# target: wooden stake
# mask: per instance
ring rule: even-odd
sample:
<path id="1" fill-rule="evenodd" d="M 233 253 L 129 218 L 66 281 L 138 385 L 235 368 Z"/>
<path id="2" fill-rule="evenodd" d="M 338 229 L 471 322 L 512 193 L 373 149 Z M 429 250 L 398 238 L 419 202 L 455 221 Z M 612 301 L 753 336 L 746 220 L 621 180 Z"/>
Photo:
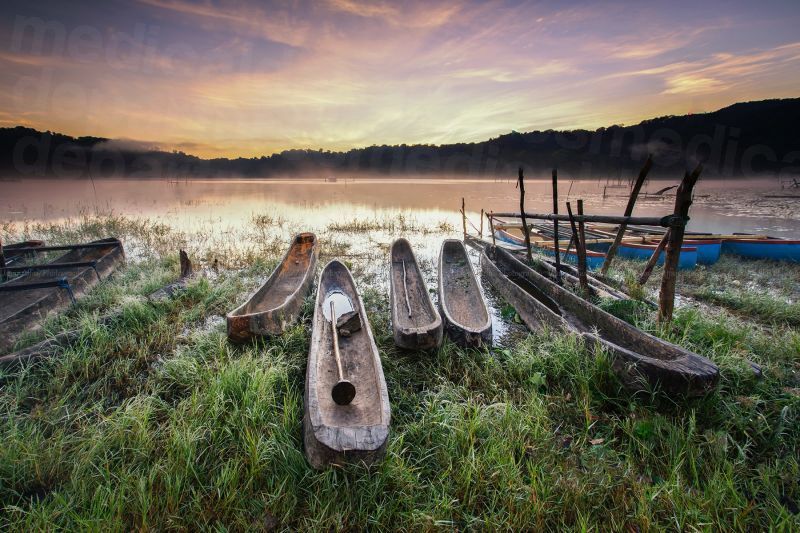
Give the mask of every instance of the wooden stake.
<path id="1" fill-rule="evenodd" d="M 467 235 L 466 217 L 465 210 L 465 201 L 463 197 L 462 198 L 462 203 L 461 212 L 462 216 L 463 236 L 463 240 L 466 241 Z"/>
<path id="2" fill-rule="evenodd" d="M 658 261 L 658 259 L 666 244 L 669 238 L 670 233 L 670 229 L 668 229 L 656 247 L 648 262 L 639 278 L 638 283 L 640 286 L 644 286 L 647 282 L 652 272 Z"/>
<path id="3" fill-rule="evenodd" d="M 179 250 L 180 270 L 180 278 L 185 278 L 193 276 L 193 266 L 187 254 L 183 249 Z"/>
<path id="4" fill-rule="evenodd" d="M 579 280 L 581 289 L 588 292 L 587 268 L 586 249 L 585 227 L 584 223 L 581 219 L 578 223 L 578 242 L 576 246 L 576 249 L 578 253 L 578 264 Z M 584 214 L 583 205 L 583 200 L 579 199 L 577 202 L 578 215 L 581 216 Z"/>
<path id="5" fill-rule="evenodd" d="M 493 216 L 493 212 L 490 212 L 488 215 L 489 222 L 492 240 L 493 245 L 496 245 L 496 239 L 494 225 Z"/>
<path id="6" fill-rule="evenodd" d="M 562 284 L 561 273 L 560 251 L 559 246 L 560 243 L 559 238 L 559 227 L 558 220 L 553 219 L 554 236 L 553 236 L 556 270 L 556 282 L 560 285 Z M 558 197 L 557 174 L 557 169 L 553 168 L 552 173 L 553 208 L 553 215 L 558 215 Z"/>
<path id="7" fill-rule="evenodd" d="M 484 218 L 484 209 L 481 209 L 480 220 L 480 225 L 479 236 L 482 240 L 483 236 Z"/>
<path id="8" fill-rule="evenodd" d="M 0 281 L 5 281 L 6 277 L 6 272 L 5 268 L 6 266 L 6 262 L 2 244 L 2 240 L 0 240 Z"/>
<path id="9" fill-rule="evenodd" d="M 685 232 L 685 225 L 689 219 L 688 214 L 692 201 L 692 191 L 702 171 L 702 164 L 699 164 L 691 174 L 687 172 L 677 190 L 674 210 L 674 214 L 682 218 L 685 224 L 672 228 L 667 242 L 664 268 L 659 297 L 659 309 L 658 320 L 662 323 L 669 322 L 672 318 L 674 307 L 674 299 L 677 274 L 677 268 Z"/>
<path id="10" fill-rule="evenodd" d="M 530 230 L 527 224 L 524 207 L 524 196 L 525 198 L 523 168 L 519 166 L 518 173 L 518 186 L 520 190 L 520 214 L 522 221 L 522 227 L 524 235 L 526 249 L 527 259 L 530 264 L 532 261 L 532 254 L 530 238 Z"/>
<path id="11" fill-rule="evenodd" d="M 648 157 L 638 176 L 633 188 L 632 188 L 624 214 L 627 217 L 632 215 L 637 198 L 645 180 L 652 166 L 652 155 Z M 600 275 L 605 276 L 624 236 L 627 227 L 627 223 L 621 223 L 619 227 L 617 234 L 614 241 L 606 253 L 606 257 L 601 268 Z"/>

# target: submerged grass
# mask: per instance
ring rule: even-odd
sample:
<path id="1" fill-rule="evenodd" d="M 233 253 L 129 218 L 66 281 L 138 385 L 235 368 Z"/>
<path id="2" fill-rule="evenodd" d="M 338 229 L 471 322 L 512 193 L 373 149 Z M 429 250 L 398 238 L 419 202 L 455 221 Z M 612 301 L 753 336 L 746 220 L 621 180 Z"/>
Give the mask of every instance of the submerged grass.
<path id="1" fill-rule="evenodd" d="M 271 232 L 272 221 L 253 220 L 251 248 L 227 253 L 226 262 L 236 268 L 207 273 L 176 299 L 155 304 L 142 297 L 177 274 L 176 233 L 122 219 L 74 226 L 4 229 L 4 237 L 26 235 L 68 240 L 96 238 L 113 228 L 125 232 L 130 243 L 164 243 L 140 256 L 61 317 L 47 322 L 48 333 L 79 327 L 81 339 L 54 358 L 0 372 L 0 507 L 0 528 L 12 530 L 58 529 L 380 530 L 495 529 L 558 530 L 790 530 L 799 528 L 800 339 L 793 316 L 751 316 L 749 307 L 728 312 L 729 305 L 682 306 L 671 326 L 660 328 L 648 308 L 613 309 L 636 325 L 713 359 L 723 371 L 719 390 L 705 399 L 679 403 L 658 393 L 632 394 L 621 388 L 604 356 L 592 357 L 574 336 L 552 331 L 533 333 L 494 349 L 465 351 L 448 342 L 431 354 L 395 349 L 389 328 L 388 297 L 374 267 L 383 254 L 352 249 L 353 234 L 387 229 L 326 229 L 324 255 L 345 255 L 357 278 L 380 350 L 392 407 L 392 430 L 385 461 L 371 467 L 357 465 L 317 472 L 307 466 L 302 447 L 303 386 L 313 302 L 307 300 L 301 321 L 281 337 L 235 347 L 226 342 L 223 317 L 276 263 L 288 238 Z M 678 287 L 698 291 L 721 275 L 747 280 L 739 266 L 726 263 L 683 277 Z M 216 253 L 203 254 L 204 245 L 189 241 L 208 267 Z M 754 377 L 748 359 L 764 366 L 764 379 Z M 112 310 L 116 318 L 102 325 L 97 319 Z M 789 297 L 790 284 L 774 287 Z"/>

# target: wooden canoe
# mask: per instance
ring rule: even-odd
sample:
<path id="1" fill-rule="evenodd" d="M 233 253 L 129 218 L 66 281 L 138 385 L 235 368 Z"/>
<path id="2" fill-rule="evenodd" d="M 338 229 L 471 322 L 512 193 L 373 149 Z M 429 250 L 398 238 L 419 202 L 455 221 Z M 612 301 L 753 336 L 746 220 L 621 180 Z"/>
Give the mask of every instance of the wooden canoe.
<path id="1" fill-rule="evenodd" d="M 279 264 L 266 281 L 247 300 L 244 304 L 227 314 L 227 331 L 229 340 L 236 343 L 241 343 L 258 336 L 280 335 L 298 319 L 305 297 L 310 293 L 316 267 L 318 251 L 316 236 L 312 233 L 301 233 L 294 237 L 289 249 Z"/>
<path id="2" fill-rule="evenodd" d="M 401 238 L 394 241 L 391 247 L 389 266 L 391 316 L 394 340 L 397 346 L 409 349 L 431 349 L 441 345 L 443 334 L 443 326 L 441 318 L 431 298 L 424 278 L 410 244 L 406 239 Z"/>
<path id="3" fill-rule="evenodd" d="M 101 280 L 107 278 L 125 259 L 122 243 L 116 237 L 92 242 L 86 247 L 75 246 L 66 253 L 46 265 L 30 267 L 32 271 L 24 272 L 7 282 L 0 285 L 0 353 L 4 353 L 11 349 L 24 333 L 37 327 L 49 314 L 67 307 Z"/>
<path id="4" fill-rule="evenodd" d="M 44 246 L 44 241 L 40 240 L 28 240 L 1 246 L 1 247 L 5 262 L 5 266 L 11 266 L 17 263 L 24 258 L 33 256 L 34 252 L 18 251 L 21 249 L 30 249 Z"/>
<path id="5" fill-rule="evenodd" d="M 470 261 L 467 251 L 460 240 L 448 239 L 443 242 L 439 258 L 439 304 L 446 331 L 453 341 L 464 347 L 479 347 L 492 342 L 492 322 L 486 302 Z"/>
<path id="6" fill-rule="evenodd" d="M 619 300 L 629 300 L 630 296 L 599 279 L 596 273 L 587 273 L 587 279 L 591 295 L 600 298 L 607 298 Z M 578 270 L 574 266 L 564 263 L 560 263 L 562 281 L 574 290 L 579 288 Z M 534 257 L 534 264 L 529 266 L 551 280 L 555 280 L 556 267 L 554 263 L 548 260 L 540 260 Z M 499 246 L 506 249 L 521 259 L 525 249 L 501 240 Z M 487 246 L 492 245 L 490 241 L 468 237 L 466 243 L 481 251 Z"/>
<path id="7" fill-rule="evenodd" d="M 583 336 L 590 347 L 603 346 L 611 355 L 613 368 L 627 386 L 637 390 L 645 390 L 659 387 L 667 393 L 691 397 L 702 396 L 715 388 L 719 375 L 718 367 L 709 360 L 644 332 L 604 311 L 529 268 L 507 251 L 488 245 L 481 256 L 483 277 L 512 305 L 529 328 L 533 330 L 545 327 L 554 327 L 575 332 Z"/>
<path id="8" fill-rule="evenodd" d="M 308 358 L 304 398 L 304 441 L 306 457 L 314 468 L 323 468 L 331 464 L 358 462 L 373 463 L 383 456 L 389 435 L 390 405 L 380 358 L 363 304 L 347 266 L 334 259 L 320 273 L 312 327 L 312 335 Z M 329 320 L 331 300 L 335 303 L 338 345 L 344 374 L 357 390 L 355 396 L 349 405 L 339 405 L 332 399 L 332 391 L 339 378 L 333 343 L 334 327 Z"/>

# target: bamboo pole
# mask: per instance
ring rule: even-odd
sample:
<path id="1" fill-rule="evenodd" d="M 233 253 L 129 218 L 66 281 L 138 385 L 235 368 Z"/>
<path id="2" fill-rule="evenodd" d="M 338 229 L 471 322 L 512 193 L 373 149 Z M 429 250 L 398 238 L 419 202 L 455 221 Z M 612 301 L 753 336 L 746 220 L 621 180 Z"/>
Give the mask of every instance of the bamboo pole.
<path id="1" fill-rule="evenodd" d="M 463 240 L 466 241 L 467 233 L 466 219 L 465 208 L 465 200 L 462 196 L 462 201 L 461 212 L 462 216 L 463 236 Z"/>
<path id="2" fill-rule="evenodd" d="M 530 238 L 530 230 L 528 227 L 525 216 L 524 207 L 524 199 L 525 197 L 523 167 L 519 167 L 518 172 L 518 186 L 520 190 L 520 213 L 522 220 L 523 230 L 525 242 L 527 260 L 530 264 L 532 261 L 532 254 Z"/>
<path id="3" fill-rule="evenodd" d="M 639 173 L 636 181 L 632 189 L 624 212 L 624 216 L 631 216 L 640 191 L 653 164 L 652 156 L 648 156 L 647 160 Z M 606 257 L 600 270 L 600 274 L 605 276 L 621 242 L 626 230 L 627 224 L 623 223 L 619 227 L 617 234 L 614 241 L 606 253 Z"/>
<path id="4" fill-rule="evenodd" d="M 493 245 L 496 245 L 496 240 L 494 224 L 493 215 L 491 211 L 488 215 L 489 222 L 492 240 Z"/>
<path id="5" fill-rule="evenodd" d="M 2 240 L 0 240 L 0 281 L 5 281 L 6 277 L 6 262 L 2 244 Z"/>
<path id="6" fill-rule="evenodd" d="M 658 259 L 666 244 L 669 238 L 670 230 L 667 230 L 659 242 L 650 258 L 641 275 L 639 278 L 638 283 L 640 286 L 644 286 L 647 282 L 652 272 L 658 261 Z"/>
<path id="7" fill-rule="evenodd" d="M 571 206 L 571 202 L 567 202 L 566 204 L 574 241 L 575 241 L 576 253 L 579 259 L 578 264 L 579 284 L 582 290 L 588 289 L 588 281 L 585 275 L 581 277 L 580 267 L 581 263 L 580 259 L 581 255 L 581 244 L 579 232 Z"/>
<path id="8" fill-rule="evenodd" d="M 576 249 L 578 253 L 578 263 L 579 279 L 582 290 L 588 291 L 587 269 L 586 248 L 586 243 L 584 222 L 580 221 L 578 223 L 578 228 L 579 242 Z M 578 215 L 583 215 L 584 213 L 582 199 L 577 199 L 577 205 Z"/>
<path id="9" fill-rule="evenodd" d="M 622 223 L 649 226 L 667 227 L 679 226 L 683 223 L 680 218 L 672 214 L 661 217 L 630 217 L 610 215 L 575 215 L 575 220 L 590 223 L 605 223 L 618 224 Z M 526 219 L 551 220 L 555 220 L 563 222 L 569 222 L 569 216 L 555 213 L 554 214 L 524 213 Z M 522 214 L 513 212 L 494 213 L 494 217 L 505 218 L 520 218 Z"/>
<path id="10" fill-rule="evenodd" d="M 674 298 L 678 264 L 685 231 L 685 225 L 689 219 L 688 214 L 692 201 L 692 191 L 702 171 L 702 164 L 698 164 L 692 174 L 686 173 L 676 193 L 674 215 L 681 218 L 683 225 L 672 227 L 666 246 L 666 254 L 664 268 L 659 297 L 659 307 L 658 320 L 662 323 L 669 322 L 672 318 L 674 307 Z"/>
<path id="11" fill-rule="evenodd" d="M 559 237 L 559 225 L 557 219 L 553 219 L 553 236 L 555 260 L 556 272 L 556 282 L 560 285 L 562 284 L 560 254 Z M 553 168 L 552 173 L 553 208 L 553 215 L 558 215 L 558 198 L 557 169 Z M 523 224 L 525 223 L 525 219 L 523 217 Z M 524 216 L 524 212 L 520 214 Z"/>

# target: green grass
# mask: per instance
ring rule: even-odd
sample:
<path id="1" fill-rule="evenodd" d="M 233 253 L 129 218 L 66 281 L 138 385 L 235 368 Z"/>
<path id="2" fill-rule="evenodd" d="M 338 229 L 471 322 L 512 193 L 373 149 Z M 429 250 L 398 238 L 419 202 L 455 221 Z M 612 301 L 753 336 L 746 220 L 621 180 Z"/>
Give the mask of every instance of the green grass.
<path id="1" fill-rule="evenodd" d="M 143 295 L 178 275 L 173 231 L 110 215 L 56 227 L 2 228 L 4 237 L 27 235 L 62 241 L 95 238 L 114 230 L 139 250 L 128 266 L 59 318 L 47 321 L 48 333 L 80 327 L 82 338 L 55 358 L 0 372 L 0 530 L 74 529 L 359 530 L 519 529 L 536 530 L 695 530 L 786 531 L 799 529 L 800 337 L 792 318 L 766 317 L 714 302 L 680 307 L 669 327 L 657 326 L 653 311 L 639 306 L 610 308 L 641 327 L 713 359 L 721 368 L 720 390 L 704 399 L 679 403 L 656 392 L 632 394 L 622 388 L 604 357 L 593 358 L 574 336 L 553 331 L 526 335 L 493 350 L 465 351 L 448 342 L 434 353 L 405 352 L 394 347 L 389 327 L 388 298 L 379 266 L 386 262 L 382 251 L 359 251 L 351 244 L 374 229 L 326 230 L 323 260 L 342 253 L 355 272 L 381 354 L 392 407 L 392 427 L 386 458 L 372 467 L 357 465 L 316 472 L 305 461 L 302 444 L 303 389 L 312 307 L 310 298 L 299 323 L 279 338 L 234 347 L 226 341 L 223 316 L 269 273 L 286 245 L 263 219 L 242 230 L 253 239 L 248 250 L 226 252 L 225 263 L 234 267 L 195 281 L 178 299 L 153 305 Z M 697 291 L 727 277 L 748 280 L 740 266 L 725 262 L 701 272 L 681 275 L 680 290 Z M 218 253 L 190 238 L 186 245 L 207 266 Z M 764 366 L 764 379 L 754 377 L 748 359 Z M 103 327 L 97 318 L 113 310 L 116 318 Z M 792 283 L 772 287 L 790 297 Z M 622 262 L 617 277 L 636 266 Z"/>

